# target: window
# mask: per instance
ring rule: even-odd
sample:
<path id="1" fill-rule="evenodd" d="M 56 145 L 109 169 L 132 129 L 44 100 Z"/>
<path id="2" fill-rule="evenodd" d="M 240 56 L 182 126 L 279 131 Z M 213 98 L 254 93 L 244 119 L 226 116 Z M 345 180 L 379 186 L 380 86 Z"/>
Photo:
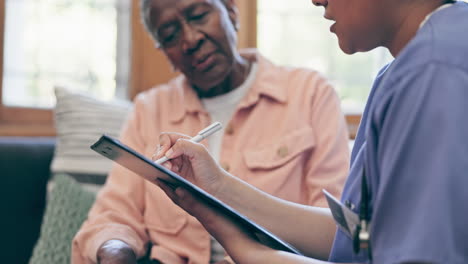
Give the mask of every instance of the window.
<path id="1" fill-rule="evenodd" d="M 345 54 L 339 49 L 338 42 L 335 35 L 328 31 L 332 21 L 326 21 L 323 17 L 323 8 L 316 8 L 309 1 L 259 0 L 258 1 L 258 16 L 257 29 L 258 35 L 257 44 L 260 51 L 275 62 L 285 65 L 303 66 L 320 71 L 334 84 L 342 101 L 343 110 L 348 114 L 360 114 L 363 110 L 372 82 L 379 69 L 391 60 L 391 56 L 385 49 L 380 48 L 368 53 L 362 53 L 351 56 Z"/>
<path id="2" fill-rule="evenodd" d="M 119 13 L 125 9 L 118 5 L 116 0 L 83 0 L 79 1 L 57 0 L 6 0 L 6 9 L 3 82 L 3 105 L 10 106 L 49 108 L 54 105 L 53 87 L 57 84 L 62 84 L 78 90 L 86 91 L 101 98 L 112 98 L 118 90 L 126 89 L 126 83 L 125 76 L 117 76 L 117 61 L 124 59 L 122 53 L 118 54 L 118 31 L 117 24 Z"/>
<path id="3" fill-rule="evenodd" d="M 13 120 L 6 121 L 12 123 L 37 121 L 43 123 L 47 120 L 51 124 L 51 109 L 55 103 L 53 89 L 55 85 L 63 85 L 72 89 L 83 91 L 103 99 L 110 99 L 116 96 L 123 98 L 127 96 L 130 46 L 130 1 L 126 0 L 6 0 L 1 2 L 4 18 L 3 39 L 3 71 L 1 91 L 1 122 L 11 116 L 8 111 L 20 114 Z M 41 113 L 34 119 L 26 117 L 33 113 Z"/>

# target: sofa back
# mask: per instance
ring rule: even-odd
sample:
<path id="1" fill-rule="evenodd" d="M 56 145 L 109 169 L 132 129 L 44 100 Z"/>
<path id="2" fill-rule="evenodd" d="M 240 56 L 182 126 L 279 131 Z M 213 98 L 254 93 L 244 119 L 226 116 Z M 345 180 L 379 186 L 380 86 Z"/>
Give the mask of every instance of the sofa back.
<path id="1" fill-rule="evenodd" d="M 2 256 L 2 263 L 27 263 L 30 257 L 34 246 L 38 238 L 46 201 L 46 188 L 50 173 L 50 164 L 54 153 L 55 139 L 51 138 L 4 137 L 0 137 L 0 162 L 1 188 L 2 216 L 3 225 L 2 240 L 6 242 L 2 250 L 5 255 Z"/>

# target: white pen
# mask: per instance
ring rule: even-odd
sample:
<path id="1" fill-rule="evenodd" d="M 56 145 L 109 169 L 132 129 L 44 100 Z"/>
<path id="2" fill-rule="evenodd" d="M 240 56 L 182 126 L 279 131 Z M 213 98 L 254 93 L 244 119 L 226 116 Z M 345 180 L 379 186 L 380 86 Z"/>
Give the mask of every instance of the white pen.
<path id="1" fill-rule="evenodd" d="M 222 125 L 220 122 L 216 122 L 214 123 L 202 130 L 195 136 L 190 139 L 190 141 L 197 143 L 201 141 L 209 136 L 222 129 Z M 155 161 L 155 163 L 160 164 L 161 164 L 169 160 L 166 156 L 163 156 L 163 157 Z"/>

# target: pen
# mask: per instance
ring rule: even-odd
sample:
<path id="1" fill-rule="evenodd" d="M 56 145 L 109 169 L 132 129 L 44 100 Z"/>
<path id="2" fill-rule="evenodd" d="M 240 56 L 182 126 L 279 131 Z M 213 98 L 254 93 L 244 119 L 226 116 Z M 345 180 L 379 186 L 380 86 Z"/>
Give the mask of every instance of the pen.
<path id="1" fill-rule="evenodd" d="M 209 136 L 222 129 L 222 125 L 220 122 L 216 122 L 212 124 L 199 132 L 198 133 L 198 134 L 190 139 L 190 141 L 197 143 L 201 141 Z M 169 160 L 166 156 L 163 157 L 155 161 L 155 163 L 160 164 L 161 164 Z"/>

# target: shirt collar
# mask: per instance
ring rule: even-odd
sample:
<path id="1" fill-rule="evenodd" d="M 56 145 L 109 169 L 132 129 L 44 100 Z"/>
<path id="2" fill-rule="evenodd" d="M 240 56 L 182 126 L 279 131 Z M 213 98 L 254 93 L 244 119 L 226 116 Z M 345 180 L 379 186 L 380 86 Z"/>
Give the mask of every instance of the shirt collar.
<path id="1" fill-rule="evenodd" d="M 263 56 L 255 49 L 247 49 L 241 51 L 242 56 L 248 59 L 257 61 L 258 67 L 258 72 L 254 82 L 250 90 L 244 99 L 240 103 L 240 107 L 248 107 L 258 102 L 259 98 L 263 96 L 269 97 L 279 103 L 286 103 L 288 98 L 286 86 L 288 84 L 284 74 L 277 66 Z"/>
<path id="2" fill-rule="evenodd" d="M 172 115 L 170 117 L 170 121 L 177 122 L 182 120 L 187 113 L 207 113 L 204 109 L 202 104 L 196 93 L 187 80 L 184 75 L 180 75 L 172 81 L 176 83 L 171 87 L 171 91 L 170 106 Z"/>
<path id="3" fill-rule="evenodd" d="M 260 54 L 256 49 L 249 49 L 240 51 L 242 56 L 247 59 L 257 61 L 258 67 L 257 75 L 249 91 L 239 104 L 241 108 L 249 107 L 257 103 L 261 96 L 266 96 L 280 103 L 287 103 L 287 90 L 283 87 L 288 84 L 284 74 L 281 74 L 279 68 Z M 182 120 L 187 113 L 199 113 L 208 114 L 204 108 L 196 93 L 189 83 L 185 76 L 181 75 L 170 82 L 173 82 L 170 103 L 171 112 L 170 121 L 177 122 Z"/>
<path id="4" fill-rule="evenodd" d="M 420 24 L 419 29 L 423 27 L 430 18 L 431 16 L 437 12 L 449 7 L 453 5 L 455 3 L 453 2 L 449 3 L 448 3 L 441 6 L 436 9 L 432 12 L 428 14 L 425 18 Z"/>

